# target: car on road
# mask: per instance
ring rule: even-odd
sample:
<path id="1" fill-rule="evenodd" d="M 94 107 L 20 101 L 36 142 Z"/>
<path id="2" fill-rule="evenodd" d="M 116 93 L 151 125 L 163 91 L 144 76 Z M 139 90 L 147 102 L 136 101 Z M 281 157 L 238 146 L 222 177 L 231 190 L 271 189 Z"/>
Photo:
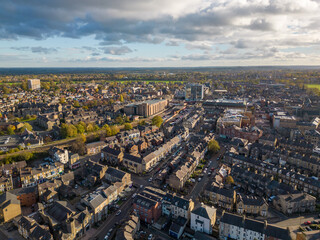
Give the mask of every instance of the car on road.
<path id="1" fill-rule="evenodd" d="M 143 185 L 140 185 L 140 188 L 143 188 Z"/>
<path id="2" fill-rule="evenodd" d="M 151 182 L 152 180 L 152 178 L 148 178 L 150 179 L 147 181 Z"/>
<path id="3" fill-rule="evenodd" d="M 203 178 L 198 178 L 198 182 L 200 182 L 202 179 Z"/>
<path id="4" fill-rule="evenodd" d="M 132 199 L 134 199 L 135 198 L 137 194 L 135 193 L 132 195 Z"/>
<path id="5" fill-rule="evenodd" d="M 121 210 L 119 210 L 116 214 L 116 216 L 119 216 L 121 214 Z"/>
<path id="6" fill-rule="evenodd" d="M 110 228 L 108 232 L 108 233 L 112 234 L 111 233 L 113 230 L 113 228 Z"/>
<path id="7" fill-rule="evenodd" d="M 148 236 L 148 240 L 152 240 L 153 239 L 153 235 L 151 234 Z"/>

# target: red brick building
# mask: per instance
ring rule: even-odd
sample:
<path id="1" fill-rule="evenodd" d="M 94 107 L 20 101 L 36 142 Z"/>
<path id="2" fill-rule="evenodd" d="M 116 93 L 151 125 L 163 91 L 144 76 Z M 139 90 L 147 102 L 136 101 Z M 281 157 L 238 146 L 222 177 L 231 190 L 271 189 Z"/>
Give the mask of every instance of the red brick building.
<path id="1" fill-rule="evenodd" d="M 246 139 L 250 142 L 254 142 L 260 138 L 262 136 L 263 132 L 263 131 L 256 127 L 251 127 L 241 128 L 234 125 L 228 127 L 220 126 L 219 133 L 231 137 L 236 137 L 244 139 Z"/>
<path id="2" fill-rule="evenodd" d="M 37 188 L 33 186 L 32 187 L 28 187 L 15 189 L 9 192 L 17 196 L 17 199 L 21 201 L 20 202 L 21 206 L 24 206 L 31 207 L 32 205 L 37 203 L 38 194 L 37 192 Z"/>
<path id="3" fill-rule="evenodd" d="M 133 206 L 134 210 L 139 217 L 141 221 L 143 221 L 146 223 L 151 224 L 157 222 L 158 220 L 161 216 L 162 210 L 161 201 L 165 195 L 166 194 L 162 191 L 151 187 L 146 187 L 144 191 L 137 195 L 134 201 Z"/>

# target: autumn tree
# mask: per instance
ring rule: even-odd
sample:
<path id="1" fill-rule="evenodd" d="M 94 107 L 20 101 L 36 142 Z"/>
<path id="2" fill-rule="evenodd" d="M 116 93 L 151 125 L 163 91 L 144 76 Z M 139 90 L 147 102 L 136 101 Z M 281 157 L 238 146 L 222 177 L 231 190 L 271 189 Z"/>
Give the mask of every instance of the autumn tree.
<path id="1" fill-rule="evenodd" d="M 74 125 L 70 124 L 62 124 L 61 126 L 60 133 L 63 138 L 74 137 L 76 136 L 78 132 L 77 133 L 77 129 Z"/>
<path id="2" fill-rule="evenodd" d="M 226 181 L 227 184 L 234 184 L 234 178 L 233 180 L 232 176 L 227 176 L 225 181 Z"/>
<path id="3" fill-rule="evenodd" d="M 30 130 L 28 131 L 32 131 L 33 128 L 32 127 L 29 123 L 24 123 L 24 126 L 20 128 L 20 131 L 21 133 L 25 131 L 25 129 Z"/>
<path id="4" fill-rule="evenodd" d="M 124 125 L 124 129 L 127 130 L 131 130 L 133 128 L 131 124 L 129 123 L 125 123 Z"/>
<path id="5" fill-rule="evenodd" d="M 217 141 L 213 139 L 214 140 L 210 140 L 208 144 L 208 148 L 209 152 L 214 153 L 218 153 L 216 152 L 220 151 L 220 147 L 218 142 Z"/>
<path id="6" fill-rule="evenodd" d="M 152 118 L 152 125 L 154 125 L 160 128 L 161 124 L 162 126 L 163 121 L 162 117 L 158 115 Z"/>
<path id="7" fill-rule="evenodd" d="M 117 134 L 117 132 L 118 134 L 120 130 L 119 129 L 117 126 L 113 125 L 112 127 L 111 125 L 111 136 L 113 136 Z"/>
<path id="8" fill-rule="evenodd" d="M 14 127 L 16 126 L 10 125 L 7 127 L 7 131 L 9 135 L 13 135 L 16 133 L 14 132 L 16 128 Z"/>
<path id="9" fill-rule="evenodd" d="M 83 138 L 79 137 L 79 139 L 78 137 L 74 143 L 72 143 L 71 147 L 71 151 L 79 154 L 80 155 L 84 155 L 86 154 L 86 150 L 85 143 L 83 140 Z"/>
<path id="10" fill-rule="evenodd" d="M 107 124 L 106 123 L 103 127 L 104 131 L 105 130 L 107 138 L 108 137 L 112 136 L 112 134 L 110 126 Z"/>

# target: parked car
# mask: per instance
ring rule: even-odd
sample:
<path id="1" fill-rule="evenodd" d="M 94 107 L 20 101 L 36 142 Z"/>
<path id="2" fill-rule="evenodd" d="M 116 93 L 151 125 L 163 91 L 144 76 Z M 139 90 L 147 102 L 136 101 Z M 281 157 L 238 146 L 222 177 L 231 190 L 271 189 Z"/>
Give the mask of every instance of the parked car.
<path id="1" fill-rule="evenodd" d="M 135 193 L 132 195 L 132 199 L 134 199 L 135 198 L 137 194 Z"/>
<path id="2" fill-rule="evenodd" d="M 121 214 L 121 210 L 119 210 L 116 214 L 116 216 L 120 215 Z"/>
<path id="3" fill-rule="evenodd" d="M 304 225 L 310 225 L 312 223 L 310 221 L 306 221 L 305 223 L 304 221 Z"/>
<path id="4" fill-rule="evenodd" d="M 200 182 L 202 179 L 203 178 L 198 178 L 198 182 Z"/>
<path id="5" fill-rule="evenodd" d="M 152 240 L 153 239 L 153 235 L 151 234 L 148 236 L 148 240 Z"/>

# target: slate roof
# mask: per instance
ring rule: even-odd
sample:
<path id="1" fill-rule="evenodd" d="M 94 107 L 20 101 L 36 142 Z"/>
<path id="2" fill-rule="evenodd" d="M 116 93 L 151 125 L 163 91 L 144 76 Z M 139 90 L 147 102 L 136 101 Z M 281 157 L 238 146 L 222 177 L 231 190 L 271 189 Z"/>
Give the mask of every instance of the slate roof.
<path id="1" fill-rule="evenodd" d="M 225 223 L 231 225 L 232 225 L 250 230 L 263 234 L 264 234 L 268 237 L 271 237 L 284 240 L 288 240 L 291 239 L 289 233 L 286 229 L 278 227 L 274 225 L 270 225 L 264 222 L 246 218 L 238 215 L 225 212 L 224 212 L 220 220 L 221 223 Z"/>
<path id="2" fill-rule="evenodd" d="M 0 195 L 0 207 L 3 208 L 4 208 L 11 204 L 15 204 L 20 205 L 20 202 L 17 198 L 17 196 L 11 193 L 7 192 L 6 192 Z"/>
<path id="3" fill-rule="evenodd" d="M 108 174 L 119 179 L 121 179 L 125 176 L 126 172 L 122 171 L 112 167 L 108 167 L 107 171 L 106 169 L 106 174 Z"/>
<path id="4" fill-rule="evenodd" d="M 212 220 L 211 219 L 214 215 L 216 211 L 216 209 L 215 208 L 204 205 L 201 206 L 193 210 L 192 213 L 196 215 L 200 216 L 204 218 L 208 219 Z"/>

